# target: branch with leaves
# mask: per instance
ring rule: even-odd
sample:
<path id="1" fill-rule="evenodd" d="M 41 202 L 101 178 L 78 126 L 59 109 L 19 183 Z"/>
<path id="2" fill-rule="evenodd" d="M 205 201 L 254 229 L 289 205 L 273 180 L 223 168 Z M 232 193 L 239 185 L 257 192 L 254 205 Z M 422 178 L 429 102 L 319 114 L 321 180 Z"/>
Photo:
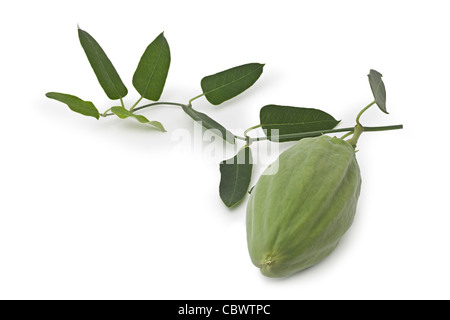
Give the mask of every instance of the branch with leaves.
<path id="1" fill-rule="evenodd" d="M 274 105 L 266 105 L 260 109 L 260 123 L 244 131 L 243 136 L 236 135 L 207 115 L 193 109 L 192 103 L 203 96 L 213 105 L 218 105 L 244 92 L 256 82 L 263 72 L 264 64 L 250 63 L 235 67 L 205 77 L 200 81 L 202 93 L 192 98 L 185 103 L 159 101 L 165 85 L 171 61 L 170 48 L 162 32 L 148 46 L 142 55 L 132 79 L 132 83 L 140 96 L 134 104 L 127 108 L 122 99 L 128 94 L 128 90 L 107 55 L 95 39 L 87 32 L 78 27 L 78 34 L 81 45 L 100 84 L 109 99 L 121 102 L 101 113 L 93 103 L 65 93 L 49 92 L 45 96 L 65 104 L 74 112 L 98 119 L 115 115 L 121 119 L 133 118 L 139 122 L 164 132 L 166 131 L 162 123 L 155 120 L 150 120 L 137 112 L 156 105 L 172 105 L 177 106 L 195 121 L 200 123 L 205 129 L 209 129 L 221 136 L 228 143 L 235 144 L 238 139 L 246 143 L 234 157 L 220 163 L 221 178 L 219 188 L 220 197 L 227 207 L 232 207 L 241 201 L 248 191 L 253 169 L 251 147 L 252 143 L 264 140 L 279 142 L 296 141 L 306 137 L 313 137 L 330 133 L 347 132 L 342 138 L 352 135 L 348 142 L 355 147 L 359 136 L 364 132 L 402 129 L 402 125 L 375 127 L 361 126 L 360 119 L 362 113 L 375 104 L 386 114 L 386 93 L 381 73 L 371 69 L 368 77 L 374 100 L 357 115 L 355 127 L 343 128 L 336 128 L 340 121 L 324 111 L 316 109 Z M 253 138 L 248 135 L 250 131 L 262 127 L 265 136 Z M 144 99 L 152 102 L 139 106 Z"/>

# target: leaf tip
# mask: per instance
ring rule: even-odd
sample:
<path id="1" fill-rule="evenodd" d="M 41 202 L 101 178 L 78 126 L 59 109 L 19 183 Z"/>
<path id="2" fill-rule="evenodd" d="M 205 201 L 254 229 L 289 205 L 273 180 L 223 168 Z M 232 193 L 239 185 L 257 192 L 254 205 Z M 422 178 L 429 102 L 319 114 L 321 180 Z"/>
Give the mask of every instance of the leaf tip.
<path id="1" fill-rule="evenodd" d="M 261 70 L 261 74 L 262 73 L 266 64 L 267 63 L 257 63 L 257 66 L 258 64 Z"/>
<path id="2" fill-rule="evenodd" d="M 81 28 L 79 24 L 77 24 L 77 31 L 79 35 L 84 32 L 87 32 L 85 31 Z"/>
<path id="3" fill-rule="evenodd" d="M 381 73 L 374 69 L 370 69 L 368 76 L 375 75 L 379 75 L 377 76 L 383 77 L 383 75 Z"/>
<path id="4" fill-rule="evenodd" d="M 233 209 L 239 205 L 240 205 L 240 204 L 245 196 L 244 194 L 242 197 L 242 198 L 236 201 L 232 201 L 226 202 L 223 198 L 222 201 L 228 209 Z"/>
<path id="5" fill-rule="evenodd" d="M 164 34 L 165 32 L 166 31 L 162 31 L 158 36 L 157 38 L 159 38 L 166 39 Z"/>
<path id="6" fill-rule="evenodd" d="M 221 195 L 220 196 L 222 201 L 227 208 L 231 208 L 236 205 L 236 204 L 240 202 L 241 201 L 234 202 L 227 199 L 223 199 L 225 198 Z"/>

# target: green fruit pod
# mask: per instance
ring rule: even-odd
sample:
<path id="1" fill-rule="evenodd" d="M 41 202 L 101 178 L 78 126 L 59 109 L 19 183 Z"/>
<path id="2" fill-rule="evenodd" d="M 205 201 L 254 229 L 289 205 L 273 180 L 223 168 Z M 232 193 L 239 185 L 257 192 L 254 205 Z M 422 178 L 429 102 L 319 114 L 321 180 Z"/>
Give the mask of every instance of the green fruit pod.
<path id="1" fill-rule="evenodd" d="M 361 177 L 353 146 L 340 138 L 325 136 L 305 138 L 281 154 L 278 159 L 266 169 L 253 189 L 248 203 L 246 221 L 248 250 L 253 264 L 261 270 L 262 274 L 269 277 L 285 277 L 312 266 L 331 254 L 338 244 L 341 238 L 352 224 L 356 210 L 361 184 Z"/>

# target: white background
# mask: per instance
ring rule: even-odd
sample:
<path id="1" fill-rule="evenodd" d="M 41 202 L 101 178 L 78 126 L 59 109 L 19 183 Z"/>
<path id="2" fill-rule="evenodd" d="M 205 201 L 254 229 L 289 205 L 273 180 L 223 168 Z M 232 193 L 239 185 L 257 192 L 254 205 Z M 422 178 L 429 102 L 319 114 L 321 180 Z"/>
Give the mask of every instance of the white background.
<path id="1" fill-rule="evenodd" d="M 450 78 L 449 8 L 441 1 L 99 1 L 14 1 L 2 5 L 0 67 L 1 94 L 0 135 L 0 299 L 450 299 L 450 236 L 448 131 Z M 218 162 L 222 159 L 198 150 L 181 150 L 175 134 L 181 129 L 192 133 L 192 121 L 176 107 L 157 107 L 142 113 L 163 123 L 169 132 L 161 133 L 131 121 L 110 117 L 99 121 L 73 113 L 66 106 L 44 96 L 49 90 L 70 93 L 94 102 L 101 111 L 113 106 L 98 84 L 77 38 L 77 24 L 95 37 L 107 53 L 130 91 L 124 102 L 130 105 L 139 97 L 130 82 L 144 48 L 163 30 L 172 52 L 172 64 L 161 101 L 186 102 L 200 92 L 201 77 L 248 62 L 266 63 L 263 75 L 250 90 L 220 106 L 212 106 L 203 98 L 195 102 L 196 109 L 205 112 L 238 134 L 258 122 L 259 108 L 271 103 L 323 109 L 342 121 L 340 126 L 352 126 L 359 110 L 373 100 L 366 76 L 372 67 L 382 73 L 387 90 L 388 116 L 374 107 L 361 118 L 364 125 L 404 124 L 404 130 L 363 134 L 360 140 L 358 158 L 362 172 L 363 185 L 355 222 L 334 253 L 321 263 L 294 276 L 281 280 L 265 278 L 250 262 L 246 246 L 245 215 L 246 200 L 231 211 L 223 205 L 218 194 L 219 175 Z M 266 164 L 258 164 L 255 169 L 252 186 Z"/>

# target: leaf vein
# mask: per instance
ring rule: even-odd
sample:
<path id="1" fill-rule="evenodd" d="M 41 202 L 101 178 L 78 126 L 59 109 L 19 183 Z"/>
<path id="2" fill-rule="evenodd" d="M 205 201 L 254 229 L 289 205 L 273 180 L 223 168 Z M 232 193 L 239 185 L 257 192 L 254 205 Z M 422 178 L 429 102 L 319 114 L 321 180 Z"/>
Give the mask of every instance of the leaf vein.
<path id="1" fill-rule="evenodd" d="M 149 74 L 145 89 L 144 90 L 145 94 L 147 92 L 148 88 L 153 77 L 155 73 L 155 71 L 162 55 L 163 45 L 163 43 L 161 43 L 159 50 L 157 59 L 153 67 L 153 69 L 151 73 Z"/>
<path id="2" fill-rule="evenodd" d="M 100 55 L 98 51 L 96 50 L 96 46 L 95 44 L 90 37 L 87 37 L 88 40 L 94 50 L 95 53 L 98 60 L 102 66 L 109 81 L 115 91 L 117 95 L 117 96 L 121 97 L 123 96 L 119 93 L 118 89 L 114 83 L 114 82 L 105 65 L 100 57 Z M 106 57 L 106 52 L 105 55 Z"/>

